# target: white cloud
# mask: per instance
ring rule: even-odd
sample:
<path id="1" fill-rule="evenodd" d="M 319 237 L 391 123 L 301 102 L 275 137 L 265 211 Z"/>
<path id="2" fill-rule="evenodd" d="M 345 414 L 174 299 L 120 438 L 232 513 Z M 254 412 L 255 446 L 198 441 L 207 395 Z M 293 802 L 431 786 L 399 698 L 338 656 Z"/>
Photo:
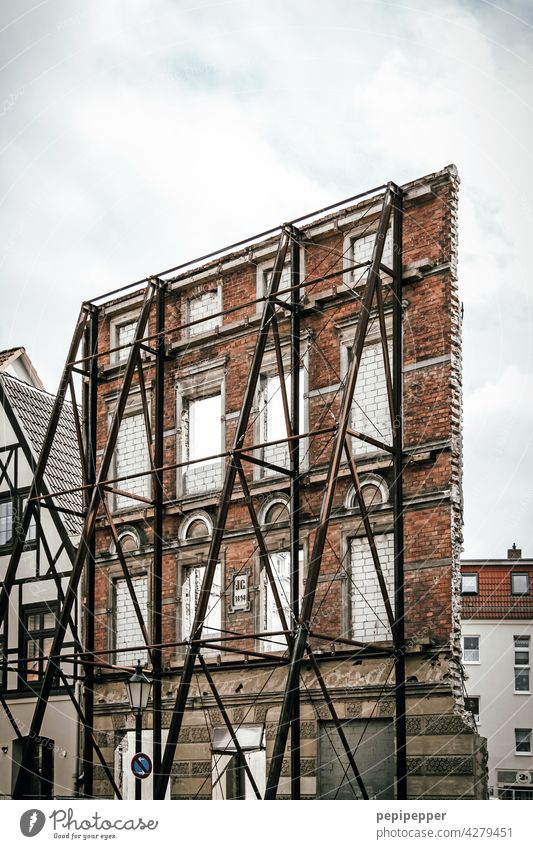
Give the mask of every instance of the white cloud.
<path id="1" fill-rule="evenodd" d="M 493 442 L 492 430 L 477 419 L 485 403 L 491 410 L 491 424 L 500 433 L 508 420 L 505 406 L 491 407 L 495 390 L 487 388 L 488 375 L 500 376 L 498 398 L 512 385 L 523 395 L 528 388 L 516 378 L 531 369 L 530 231 L 533 220 L 531 164 L 533 50 L 524 35 L 526 25 L 490 3 L 371 0 L 320 2 L 208 2 L 194 5 L 136 0 L 59 2 L 37 7 L 0 34 L 8 63 L 1 80 L 0 148 L 6 181 L 0 200 L 3 240 L 0 262 L 4 283 L 2 345 L 25 343 L 50 387 L 55 383 L 81 299 L 144 276 L 390 178 L 402 182 L 455 161 L 462 177 L 460 212 L 460 285 L 465 307 L 465 347 L 467 500 L 479 507 L 466 528 L 467 548 L 493 555 L 504 513 L 475 481 L 481 479 Z M 513 478 L 523 489 L 532 471 L 513 459 Z M 3 6 L 4 26 L 21 14 L 19 3 Z M 509 11 L 529 20 L 528 5 L 515 2 Z M 486 516 L 491 533 L 478 534 L 480 516 Z M 518 429 L 528 413 L 524 409 L 516 419 Z"/>

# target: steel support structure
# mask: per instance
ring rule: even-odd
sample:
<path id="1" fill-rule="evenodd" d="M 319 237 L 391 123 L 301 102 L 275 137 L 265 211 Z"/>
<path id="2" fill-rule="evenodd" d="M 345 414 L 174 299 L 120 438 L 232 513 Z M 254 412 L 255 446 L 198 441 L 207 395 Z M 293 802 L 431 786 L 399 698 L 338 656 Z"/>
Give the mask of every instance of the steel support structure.
<path id="1" fill-rule="evenodd" d="M 86 798 L 94 795 L 93 751 L 103 760 L 94 738 L 94 666 L 120 669 L 120 649 L 110 653 L 116 664 L 106 662 L 95 649 L 95 574 L 97 521 L 100 517 L 109 528 L 150 658 L 152 681 L 154 798 L 165 799 L 194 674 L 204 676 L 257 798 L 261 795 L 240 746 L 238 731 L 232 724 L 206 651 L 234 652 L 239 663 L 246 663 L 249 658 L 286 668 L 285 690 L 267 781 L 265 799 L 276 799 L 289 735 L 291 743 L 291 798 L 301 799 L 300 714 L 302 663 L 309 663 L 363 799 L 369 797 L 359 768 L 338 716 L 313 641 L 326 640 L 357 653 L 390 657 L 395 669 L 396 797 L 406 799 L 406 715 L 403 569 L 402 318 L 402 191 L 392 182 L 383 191 L 371 261 L 348 268 L 364 270 L 367 277 L 353 297 L 359 306 L 351 360 L 341 394 L 340 412 L 333 427 L 310 428 L 304 434 L 299 410 L 302 324 L 307 286 L 346 273 L 346 268 L 307 280 L 301 278 L 300 253 L 306 234 L 295 226 L 301 219 L 279 228 L 279 241 L 267 292 L 261 299 L 262 312 L 231 448 L 216 456 L 227 463 L 190 637 L 186 644 L 166 742 L 162 747 L 163 678 L 174 673 L 163 667 L 163 648 L 184 643 L 163 643 L 163 575 L 165 512 L 164 474 L 191 463 L 164 463 L 165 370 L 171 358 L 167 355 L 166 338 L 177 327 L 169 327 L 166 318 L 168 298 L 166 273 L 147 279 L 133 339 L 123 369 L 117 400 L 100 459 L 97 463 L 97 418 L 100 358 L 114 348 L 103 350 L 98 340 L 102 313 L 92 301 L 83 305 L 73 337 L 29 497 L 0 596 L 0 625 L 5 615 L 35 503 L 48 508 L 55 517 L 61 509 L 46 488 L 45 473 L 65 397 L 70 389 L 75 405 L 73 373 L 83 373 L 83 427 L 79 427 L 85 506 L 79 547 L 64 543 L 73 566 L 61 609 L 14 792 L 15 799 L 27 797 L 28 771 L 58 670 L 83 722 L 83 791 Z M 364 644 L 341 635 L 317 634 L 313 626 L 315 602 L 339 473 L 345 456 L 392 635 L 391 643 Z M 223 631 L 218 638 L 202 636 L 213 582 L 226 530 L 231 502 L 238 484 L 243 494 L 257 546 L 281 624 L 281 631 L 239 635 Z M 287 476 L 290 488 L 290 581 L 289 618 L 270 563 L 268 544 L 258 518 L 243 464 L 253 464 Z M 391 455 L 393 466 L 394 596 L 390 599 L 362 490 L 352 444 L 358 438 Z M 361 360 L 371 316 L 378 318 L 391 422 L 392 446 L 352 429 L 351 418 Z M 108 498 L 113 494 L 139 500 L 151 516 L 153 532 L 151 563 L 151 626 L 144 624 Z M 300 571 L 302 491 L 302 441 L 326 433 L 330 441 L 327 469 L 303 594 Z M 246 444 L 267 345 L 271 339 L 275 355 L 287 434 L 286 439 Z M 140 391 L 151 467 L 140 475 L 115 478 L 112 462 L 129 394 L 135 384 Z M 85 613 L 83 644 L 78 643 L 73 657 L 80 660 L 83 674 L 83 710 L 59 665 L 70 657 L 62 651 L 67 630 L 72 629 L 72 610 L 84 575 Z M 287 645 L 281 657 L 231 644 L 251 637 L 260 641 L 279 638 Z M 289 466 L 285 468 L 257 457 L 258 448 L 282 442 L 288 448 Z M 146 475 L 151 483 L 150 497 L 128 492 L 128 480 Z M 383 266 L 383 246 L 390 227 L 393 235 L 393 269 Z M 283 358 L 281 334 L 289 323 L 289 360 Z M 291 272 L 289 289 L 283 289 L 280 281 L 288 258 Z M 385 308 L 392 310 L 392 340 L 387 339 Z M 290 372 L 290 393 L 285 385 L 287 364 Z M 145 375 L 149 373 L 152 393 L 148 392 Z M 136 746 L 142 748 L 136 723 Z M 140 781 L 136 782 L 136 798 L 140 798 Z M 386 297 L 382 275 L 388 278 Z M 392 344 L 392 364 L 389 355 L 389 340 Z M 83 339 L 82 357 L 77 354 Z"/>

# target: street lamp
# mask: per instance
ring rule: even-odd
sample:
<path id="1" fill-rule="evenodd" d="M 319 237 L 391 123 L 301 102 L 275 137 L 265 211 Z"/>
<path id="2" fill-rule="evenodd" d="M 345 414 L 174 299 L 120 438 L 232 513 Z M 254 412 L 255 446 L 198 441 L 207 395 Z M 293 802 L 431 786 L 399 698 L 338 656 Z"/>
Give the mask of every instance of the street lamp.
<path id="1" fill-rule="evenodd" d="M 135 716 L 135 755 L 142 751 L 142 715 L 147 706 L 149 698 L 152 682 L 143 672 L 140 660 L 139 659 L 134 673 L 127 683 L 129 701 L 131 709 Z M 141 800 L 142 796 L 142 789 L 141 778 L 135 777 L 135 800 Z"/>

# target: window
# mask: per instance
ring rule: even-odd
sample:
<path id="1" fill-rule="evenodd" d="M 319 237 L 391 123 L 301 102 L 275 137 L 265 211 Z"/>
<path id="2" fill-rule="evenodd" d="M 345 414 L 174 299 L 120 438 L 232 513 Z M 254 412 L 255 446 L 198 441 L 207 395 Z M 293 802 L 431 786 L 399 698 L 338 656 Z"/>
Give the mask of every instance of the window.
<path id="1" fill-rule="evenodd" d="M 463 657 L 464 663 L 480 663 L 480 636 L 463 636 Z"/>
<path id="2" fill-rule="evenodd" d="M 516 728 L 515 731 L 515 754 L 531 754 L 531 739 L 532 729 Z"/>
<path id="3" fill-rule="evenodd" d="M 48 656 L 51 648 L 57 625 L 56 615 L 57 605 L 51 602 L 40 605 L 32 605 L 22 608 L 21 622 L 22 626 L 22 638 L 20 642 L 22 649 L 22 677 L 28 683 L 39 682 L 43 676 Z"/>
<path id="4" fill-rule="evenodd" d="M 257 267 L 256 290 L 256 294 L 258 299 L 262 298 L 267 295 L 270 287 L 273 264 L 273 260 L 262 263 Z M 284 265 L 279 283 L 278 290 L 281 294 L 276 299 L 285 302 L 290 302 L 292 299 L 292 292 L 287 292 L 283 293 L 283 290 L 291 288 L 292 283 L 290 263 Z M 300 274 L 301 280 L 303 275 L 303 268 L 304 252 L 302 248 L 300 252 Z M 256 312 L 262 313 L 264 306 L 264 301 L 259 301 L 256 305 Z"/>
<path id="5" fill-rule="evenodd" d="M 514 638 L 514 688 L 516 693 L 529 693 L 530 689 L 530 637 L 516 636 Z"/>
<path id="6" fill-rule="evenodd" d="M 187 303 L 187 323 L 198 321 L 198 324 L 191 324 L 188 328 L 188 335 L 193 336 L 209 332 L 218 327 L 220 323 L 220 316 L 215 314 L 221 312 L 221 291 L 217 290 L 205 292 L 190 298 Z M 205 319 L 200 322 L 199 319 Z"/>
<path id="7" fill-rule="evenodd" d="M 479 578 L 478 573 L 473 573 L 469 574 L 463 573 L 461 577 L 461 591 L 463 595 L 473 595 L 478 594 L 478 580 Z"/>
<path id="8" fill-rule="evenodd" d="M 213 728 L 212 747 L 212 798 L 220 800 L 239 800 L 257 799 L 245 767 L 245 763 L 249 768 L 261 797 L 264 797 L 266 781 L 266 757 L 264 739 L 264 725 L 240 725 L 235 731 L 242 753 L 238 752 L 230 734 L 225 727 L 217 727 Z"/>
<path id="9" fill-rule="evenodd" d="M 350 540 L 350 573 L 348 582 L 350 621 L 350 636 L 354 639 L 369 642 L 391 639 L 391 632 L 370 548 L 367 539 L 358 537 Z M 390 601 L 394 608 L 394 539 L 392 534 L 375 535 L 375 542 Z"/>
<path id="10" fill-rule="evenodd" d="M 23 514 L 27 501 L 27 496 L 20 493 L 10 494 L 1 497 L 0 504 L 0 548 L 7 548 L 11 546 L 15 537 L 21 528 L 21 522 Z M 25 547 L 30 546 L 36 541 L 37 531 L 35 515 L 36 507 L 33 513 L 25 540 Z"/>
<path id="11" fill-rule="evenodd" d="M 392 445 L 392 433 L 383 354 L 381 341 L 365 344 L 361 357 L 351 413 L 351 420 L 350 425 L 352 429 L 387 445 Z M 381 449 L 354 437 L 353 442 L 353 450 L 358 455 L 373 453 Z M 347 373 L 352 357 L 352 348 L 348 346 L 346 352 L 345 374 Z M 392 347 L 389 342 L 389 358 L 392 363 Z"/>
<path id="12" fill-rule="evenodd" d="M 110 346 L 112 350 L 110 354 L 110 363 L 113 365 L 123 364 L 129 357 L 131 350 L 131 344 L 134 340 L 138 321 L 138 312 L 131 311 L 126 314 L 119 315 L 110 319 Z M 140 355 L 144 356 L 144 352 Z"/>
<path id="13" fill-rule="evenodd" d="M 150 475 L 145 475 L 120 482 L 120 478 L 148 471 L 150 466 L 144 417 L 142 413 L 125 416 L 121 423 L 117 439 L 115 453 L 115 476 L 119 479 L 115 485 L 119 489 L 147 498 L 150 494 Z M 122 495 L 115 495 L 115 510 L 132 509 L 139 506 L 140 502 Z"/>
<path id="14" fill-rule="evenodd" d="M 521 800 L 519 801 L 533 800 L 533 789 L 526 789 L 522 787 L 507 787 L 500 789 L 498 798 L 502 800 Z"/>
<path id="15" fill-rule="evenodd" d="M 516 596 L 529 595 L 529 573 L 511 573 L 511 594 Z"/>
<path id="16" fill-rule="evenodd" d="M 262 376 L 260 384 L 259 403 L 261 428 L 258 442 L 273 442 L 277 440 L 286 440 L 287 433 L 280 378 L 277 374 Z M 288 469 L 290 457 L 289 442 L 283 441 L 273 445 L 265 447 L 262 451 L 262 459 L 267 462 Z M 304 370 L 301 368 L 299 381 L 300 395 L 299 404 L 300 432 L 304 432 Z M 285 374 L 285 385 L 290 410 L 291 386 L 291 374 Z M 274 470 L 262 469 L 262 476 L 278 474 Z M 305 463 L 305 448 L 301 442 L 300 456 Z"/>
<path id="17" fill-rule="evenodd" d="M 0 547 L 6 547 L 12 544 L 13 536 L 13 504 L 11 496 L 10 494 L 7 498 L 4 496 L 0 502 Z"/>
<path id="18" fill-rule="evenodd" d="M 290 584 L 291 573 L 290 566 L 290 551 L 279 551 L 270 554 L 269 559 L 282 607 L 288 626 L 291 627 Z M 266 632 L 283 630 L 271 585 L 265 567 L 261 572 L 261 619 L 260 630 Z M 274 650 L 282 649 L 287 643 L 281 635 L 271 641 L 265 641 L 265 647 Z"/>
<path id="19" fill-rule="evenodd" d="M 185 566 L 181 600 L 182 630 L 182 640 L 190 639 L 206 565 L 201 566 Z M 222 629 L 222 587 L 221 566 L 219 562 L 216 567 L 206 614 L 203 625 L 202 635 L 204 639 L 211 638 L 214 642 L 220 638 Z"/>
<path id="20" fill-rule="evenodd" d="M 120 350 L 116 352 L 118 360 L 123 361 L 128 359 L 131 349 L 131 344 L 135 337 L 135 333 L 137 322 L 134 320 L 122 324 L 118 324 L 116 330 L 116 347 L 120 347 Z"/>
<path id="21" fill-rule="evenodd" d="M 222 454 L 223 448 L 222 419 L 222 395 L 220 391 L 215 394 L 199 398 L 193 398 L 184 404 L 182 412 L 182 454 L 184 460 L 195 460 L 198 461 L 183 470 L 183 488 L 186 493 L 195 494 L 218 489 L 222 484 L 222 459 L 204 459 Z"/>
<path id="22" fill-rule="evenodd" d="M 362 231 L 358 233 L 353 232 L 346 235 L 343 245 L 344 263 L 344 269 L 350 269 L 354 265 L 366 263 L 371 260 L 377 232 L 368 232 L 368 224 Z M 386 234 L 381 263 L 392 269 L 393 258 L 392 241 L 392 228 L 389 228 Z M 366 280 L 367 271 L 364 267 L 345 272 L 345 283 L 349 285 L 360 284 Z"/>
<path id="23" fill-rule="evenodd" d="M 115 650 L 124 649 L 132 646 L 132 651 L 121 651 L 117 653 L 116 661 L 120 666 L 136 665 L 137 660 L 146 663 L 147 655 L 146 650 L 139 650 L 134 647 L 146 645 L 141 628 L 125 578 L 120 578 L 115 581 L 114 587 L 115 595 Z M 146 575 L 138 575 L 131 578 L 134 590 L 145 625 L 148 629 L 147 615 L 148 609 L 148 584 Z"/>
<path id="24" fill-rule="evenodd" d="M 479 723 L 480 719 L 480 700 L 479 696 L 472 696 L 468 697 L 465 697 L 465 710 L 469 713 L 471 713 L 476 723 Z"/>

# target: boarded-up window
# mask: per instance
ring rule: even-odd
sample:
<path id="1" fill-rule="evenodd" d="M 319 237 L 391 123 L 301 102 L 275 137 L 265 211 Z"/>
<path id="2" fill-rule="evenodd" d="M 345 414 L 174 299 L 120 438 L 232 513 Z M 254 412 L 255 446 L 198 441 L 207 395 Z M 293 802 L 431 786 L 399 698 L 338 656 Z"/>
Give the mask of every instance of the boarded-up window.
<path id="1" fill-rule="evenodd" d="M 115 648 L 119 649 L 144 645 L 145 643 L 141 628 L 125 578 L 115 580 Z M 132 582 L 145 625 L 148 627 L 147 619 L 148 605 L 148 584 L 146 575 L 132 577 Z M 147 657 L 147 652 L 138 650 L 133 648 L 132 651 L 118 652 L 117 657 L 117 663 L 121 665 L 135 665 L 138 659 L 145 664 Z"/>
<path id="2" fill-rule="evenodd" d="M 367 719 L 343 721 L 342 726 L 370 799 L 394 799 L 394 735 L 392 719 Z M 321 799 L 340 800 L 361 798 L 358 785 L 333 722 L 325 721 L 319 723 L 318 730 L 317 796 Z"/>
<path id="3" fill-rule="evenodd" d="M 364 537 L 352 539 L 350 545 L 350 605 L 352 637 L 357 640 L 370 641 L 391 640 L 391 632 L 368 540 Z M 390 601 L 394 611 L 394 538 L 392 534 L 383 534 L 375 537 L 376 546 Z"/>

